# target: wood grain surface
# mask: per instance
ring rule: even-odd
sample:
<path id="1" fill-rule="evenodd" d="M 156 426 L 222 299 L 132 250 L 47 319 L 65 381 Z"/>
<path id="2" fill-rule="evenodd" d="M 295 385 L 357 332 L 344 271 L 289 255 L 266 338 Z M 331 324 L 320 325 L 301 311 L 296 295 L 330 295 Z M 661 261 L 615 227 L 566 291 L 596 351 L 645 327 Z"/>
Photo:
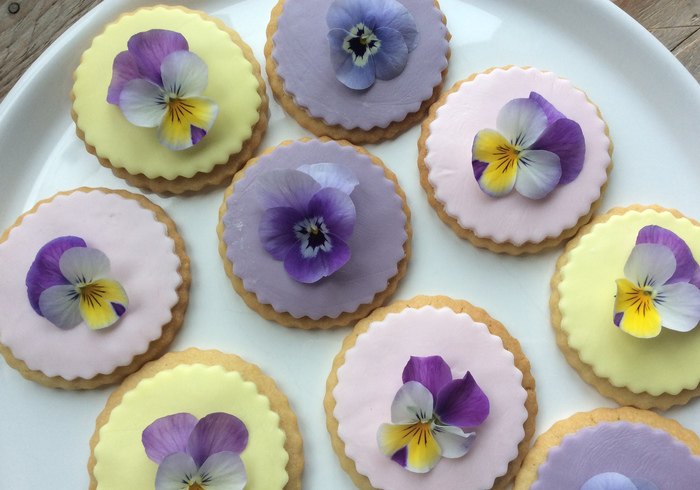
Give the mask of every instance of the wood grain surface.
<path id="1" fill-rule="evenodd" d="M 25 71 L 44 50 L 50 44 L 78 19 L 102 0 L 0 0 L 0 102 Z M 655 35 L 688 69 L 700 83 L 700 0 L 614 0 L 615 4 L 627 12 Z"/>

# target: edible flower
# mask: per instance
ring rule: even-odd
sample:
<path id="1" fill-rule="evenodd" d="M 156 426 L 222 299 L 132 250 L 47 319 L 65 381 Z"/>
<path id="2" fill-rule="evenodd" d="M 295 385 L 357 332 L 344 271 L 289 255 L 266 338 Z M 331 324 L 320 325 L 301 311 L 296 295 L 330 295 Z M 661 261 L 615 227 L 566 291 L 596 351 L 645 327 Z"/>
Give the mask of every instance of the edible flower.
<path id="1" fill-rule="evenodd" d="M 73 236 L 63 236 L 50 241 L 40 249 L 28 272 L 26 279 L 29 301 L 35 311 L 61 329 L 68 329 L 74 327 L 83 321 L 92 329 L 101 329 L 112 325 L 124 314 L 128 305 L 128 299 L 124 289 L 117 281 L 108 278 L 110 263 L 106 255 L 97 249 L 87 247 L 83 239 Z"/>
<path id="2" fill-rule="evenodd" d="M 188 43 L 182 34 L 166 30 L 156 29 L 136 34 L 130 38 L 127 44 L 128 50 L 118 53 L 113 64 L 113 76 L 108 91 L 107 102 L 118 105 L 128 122 L 141 127 L 158 127 L 157 137 L 161 144 L 173 150 L 186 149 L 198 143 L 210 129 L 218 113 L 218 106 L 212 99 L 201 96 L 208 84 L 208 69 L 206 63 L 196 54 L 189 52 Z"/>
<path id="3" fill-rule="evenodd" d="M 468 371 L 462 379 L 453 380 L 449 365 L 440 356 L 422 357 L 412 356 L 403 371 L 403 385 L 398 391 L 391 405 L 391 424 L 385 423 L 378 428 L 377 439 L 381 451 L 395 462 L 412 472 L 425 473 L 434 467 L 441 457 L 458 458 L 466 454 L 472 445 L 476 436 L 474 432 L 465 433 L 461 427 L 476 427 L 485 420 L 489 412 L 489 400 Z"/>
<path id="4" fill-rule="evenodd" d="M 648 480 L 639 478 L 629 478 L 617 472 L 605 472 L 597 475 L 591 478 L 582 486 L 580 490 L 659 490 L 656 485 Z"/>
<path id="5" fill-rule="evenodd" d="M 480 188 L 487 194 L 494 197 L 506 196 L 514 188 L 520 194 L 531 199 L 545 198 L 557 185 L 564 185 L 573 181 L 581 172 L 585 156 L 585 143 L 583 133 L 578 123 L 567 118 L 543 97 L 535 92 L 531 92 L 528 98 L 514 99 L 505 104 L 498 114 L 496 124 L 497 129 L 484 129 L 476 134 L 472 148 L 472 162 L 474 174 Z"/>
<path id="6" fill-rule="evenodd" d="M 655 225 L 649 225 L 640 230 L 634 247 L 624 267 L 624 274 L 626 278 L 617 280 L 617 292 L 614 310 L 614 323 L 625 332 L 640 338 L 650 338 L 658 336 L 662 326 L 675 331 L 686 332 L 694 328 L 700 320 L 700 268 L 687 244 L 673 232 Z"/>
<path id="7" fill-rule="evenodd" d="M 156 475 L 155 490 L 211 490 L 215 489 L 242 490 L 247 482 L 246 472 L 240 455 L 247 446 L 248 432 L 244 423 L 235 416 L 226 413 L 216 412 L 208 415 L 199 420 L 194 415 L 187 413 L 179 413 L 162 417 L 151 424 L 142 432 L 142 441 L 148 458 L 159 465 Z"/>
<path id="8" fill-rule="evenodd" d="M 333 273 L 350 259 L 350 248 L 346 242 L 352 234 L 356 217 L 356 210 L 350 194 L 359 182 L 353 172 L 343 165 L 332 163 L 319 163 L 301 166 L 297 169 L 276 169 L 261 175 L 257 182 L 258 199 L 264 210 L 259 226 L 259 236 L 264 249 L 275 259 L 284 261 L 284 267 L 289 276 L 302 283 L 313 283 Z"/>
<path id="9" fill-rule="evenodd" d="M 419 34 L 413 17 L 405 7 L 395 0 L 334 0 L 327 12 L 328 38 L 330 49 L 331 63 L 338 80 L 351 89 L 362 90 L 371 86 L 376 79 L 385 80 L 393 79 L 402 73 L 407 63 L 408 55 L 418 44 Z"/>

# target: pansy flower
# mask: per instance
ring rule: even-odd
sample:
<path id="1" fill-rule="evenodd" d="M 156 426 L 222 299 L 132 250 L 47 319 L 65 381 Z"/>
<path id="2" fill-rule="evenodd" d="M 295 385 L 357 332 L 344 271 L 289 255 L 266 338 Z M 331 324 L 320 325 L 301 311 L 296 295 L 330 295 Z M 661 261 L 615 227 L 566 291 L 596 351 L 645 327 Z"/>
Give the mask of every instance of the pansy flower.
<path id="1" fill-rule="evenodd" d="M 485 420 L 489 412 L 489 400 L 468 371 L 462 379 L 453 380 L 449 365 L 439 356 L 417 357 L 412 356 L 403 371 L 403 385 L 398 391 L 391 405 L 391 424 L 385 423 L 380 426 L 377 435 L 378 444 L 382 452 L 394 461 L 412 472 L 425 473 L 434 467 L 441 457 L 456 458 L 464 456 L 469 450 L 476 436 L 475 432 L 465 432 L 462 428 L 476 427 Z"/>
<path id="2" fill-rule="evenodd" d="M 629 478 L 617 472 L 607 472 L 598 474 L 586 481 L 580 490 L 659 490 L 655 484 L 648 480 L 640 478 Z"/>
<path id="3" fill-rule="evenodd" d="M 402 73 L 408 60 L 408 53 L 418 45 L 419 35 L 415 22 L 409 11 L 396 0 L 334 0 L 327 12 L 328 38 L 330 49 L 331 63 L 338 80 L 351 89 L 360 90 L 370 87 L 376 79 L 385 80 L 393 79 Z"/>
<path id="4" fill-rule="evenodd" d="M 636 337 L 649 338 L 658 336 L 662 326 L 675 331 L 686 332 L 694 328 L 700 321 L 700 269 L 687 244 L 673 232 L 655 225 L 650 225 L 641 229 L 624 268 L 625 279 L 617 279 L 617 292 L 614 311 L 614 323 L 624 331 Z"/>
<path id="5" fill-rule="evenodd" d="M 60 328 L 67 329 L 74 327 L 83 321 L 92 329 L 105 328 L 115 323 L 125 312 L 128 305 L 128 299 L 124 289 L 117 281 L 108 278 L 110 263 L 106 255 L 97 249 L 87 247 L 83 239 L 72 236 L 64 236 L 52 240 L 40 249 L 28 272 L 26 280 L 29 302 L 36 312 Z"/>
<path id="6" fill-rule="evenodd" d="M 113 64 L 113 76 L 108 91 L 107 102 L 118 105 L 128 122 L 141 127 L 158 127 L 157 137 L 160 143 L 173 150 L 186 149 L 198 143 L 210 129 L 218 113 L 218 105 L 209 98 L 201 96 L 208 84 L 208 69 L 206 64 L 199 56 L 190 52 L 186 39 L 179 33 L 166 30 L 156 29 L 136 34 L 130 38 L 127 44 L 128 50 L 118 53 Z"/>
<path id="7" fill-rule="evenodd" d="M 504 105 L 497 115 L 496 129 L 485 129 L 478 132 L 474 139 L 472 149 L 472 162 L 474 174 L 480 188 L 487 194 L 494 197 L 506 196 L 514 188 L 520 194 L 531 199 L 539 199 L 548 195 L 556 186 L 570 183 L 578 176 L 582 169 L 585 156 L 585 143 L 583 133 L 578 123 L 567 118 L 538 93 L 531 92 L 529 98 L 514 99 Z"/>
<path id="8" fill-rule="evenodd" d="M 142 432 L 142 441 L 147 457 L 159 465 L 156 475 L 155 490 L 205 490 L 212 489 L 242 490 L 247 482 L 246 472 L 240 455 L 247 446 L 248 432 L 244 423 L 233 415 L 217 412 L 208 415 L 199 420 L 194 415 L 187 413 L 173 414 L 156 420 Z"/>
<path id="9" fill-rule="evenodd" d="M 264 249 L 275 259 L 283 261 L 286 272 L 295 280 L 305 283 L 313 283 L 337 270 L 350 259 L 350 248 L 346 242 L 352 234 L 355 222 L 356 212 L 350 193 L 359 182 L 353 172 L 343 165 L 331 163 L 320 163 L 302 166 L 297 169 L 276 169 L 262 174 L 257 182 L 258 198 L 264 210 L 259 226 L 259 236 Z"/>

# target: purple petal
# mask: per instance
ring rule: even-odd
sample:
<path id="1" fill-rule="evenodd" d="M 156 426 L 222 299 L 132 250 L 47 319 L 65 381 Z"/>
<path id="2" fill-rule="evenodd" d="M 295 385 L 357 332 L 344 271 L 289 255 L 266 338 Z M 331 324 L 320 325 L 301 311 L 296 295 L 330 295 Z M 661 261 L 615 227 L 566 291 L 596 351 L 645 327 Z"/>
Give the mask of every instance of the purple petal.
<path id="1" fill-rule="evenodd" d="M 187 441 L 198 420 L 194 415 L 187 413 L 177 413 L 160 418 L 149 425 L 142 433 L 142 441 L 147 457 L 159 465 L 168 454 L 179 452 L 182 453 L 186 452 Z"/>
<path id="2" fill-rule="evenodd" d="M 123 51 L 114 58 L 112 79 L 108 90 L 107 103 L 118 105 L 121 92 L 127 82 L 133 79 L 142 78 L 132 54 L 127 51 Z"/>
<path id="3" fill-rule="evenodd" d="M 448 383 L 452 381 L 452 375 L 450 367 L 440 356 L 420 357 L 411 356 L 402 373 L 402 381 L 405 383 L 409 381 L 417 381 L 427 388 L 433 396 L 433 400 L 437 400 L 440 389 Z"/>
<path id="4" fill-rule="evenodd" d="M 608 472 L 604 473 L 601 473 L 589 479 L 581 488 L 581 490 L 638 490 L 635 484 L 628 478 L 620 473 L 612 472 Z"/>
<path id="5" fill-rule="evenodd" d="M 182 34 L 173 31 L 157 29 L 153 29 L 145 32 L 141 32 L 131 37 L 127 44 L 129 52 L 132 54 L 142 76 L 148 80 L 162 87 L 163 85 L 161 77 L 161 65 L 166 56 L 175 51 L 183 50 L 188 51 L 188 43 Z"/>
<path id="6" fill-rule="evenodd" d="M 29 301 L 32 307 L 38 314 L 43 316 L 39 307 L 39 297 L 44 290 L 52 286 L 69 284 L 69 282 L 63 275 L 60 270 L 60 258 L 66 250 L 76 247 L 87 247 L 83 239 L 73 236 L 63 236 L 55 239 L 49 242 L 39 250 L 34 261 L 30 267 L 25 282 L 28 292 Z"/>
<path id="7" fill-rule="evenodd" d="M 585 158 L 585 142 L 583 133 L 578 123 L 571 119 L 560 119 L 548 126 L 530 148 L 532 150 L 545 150 L 554 153 L 559 157 L 561 166 L 561 178 L 558 184 L 563 185 L 572 182 L 581 172 Z"/>
<path id="8" fill-rule="evenodd" d="M 259 177 L 255 185 L 258 199 L 264 209 L 279 207 L 290 207 L 302 213 L 306 212 L 310 200 L 321 188 L 320 184 L 309 175 L 299 171 L 290 169 L 277 169 L 266 172 Z"/>
<path id="9" fill-rule="evenodd" d="M 262 215 L 258 231 L 260 239 L 264 249 L 276 260 L 283 260 L 291 247 L 295 246 L 299 240 L 294 233 L 294 225 L 304 219 L 303 215 L 294 209 L 288 207 L 268 208 Z"/>
<path id="10" fill-rule="evenodd" d="M 566 117 L 560 112 L 548 101 L 544 97 L 539 94 L 535 92 L 530 92 L 529 98 L 537 102 L 540 106 L 547 116 L 547 124 L 550 125 L 558 120 Z"/>
<path id="11" fill-rule="evenodd" d="M 443 423 L 458 427 L 475 427 L 481 424 L 488 416 L 490 405 L 487 397 L 475 381 L 471 373 L 467 372 L 463 379 L 451 381 L 440 390 L 436 404 L 435 412 Z"/>
<path id="12" fill-rule="evenodd" d="M 197 471 L 197 466 L 190 455 L 180 452 L 175 452 L 166 456 L 160 464 L 157 471 L 155 481 L 155 490 L 181 490 L 189 487 L 189 485 L 183 486 L 183 479 L 186 483 L 189 476 L 196 475 Z"/>
<path id="13" fill-rule="evenodd" d="M 354 90 L 364 90 L 373 84 L 375 79 L 375 64 L 372 56 L 368 56 L 367 62 L 362 66 L 356 65 L 353 59 L 353 55 L 345 51 L 343 47 L 343 42 L 345 38 L 349 33 L 342 29 L 333 29 L 328 33 L 328 37 L 330 48 L 330 57 L 334 72 L 338 80 L 346 86 Z"/>
<path id="14" fill-rule="evenodd" d="M 328 187 L 316 193 L 310 201 L 306 215 L 311 217 L 320 216 L 322 217 L 330 233 L 338 237 L 343 240 L 349 239 L 353 231 L 356 218 L 356 210 L 353 202 L 347 194 L 337 189 Z"/>
<path id="15" fill-rule="evenodd" d="M 418 31 L 414 18 L 405 6 L 394 0 L 371 0 L 375 6 L 374 10 L 375 14 L 375 24 L 377 28 L 386 27 L 393 29 L 401 33 L 402 36 L 409 52 L 413 50 L 417 45 L 420 37 Z"/>
<path id="16" fill-rule="evenodd" d="M 359 181 L 351 169 L 343 165 L 335 163 L 319 163 L 310 165 L 302 165 L 296 169 L 311 176 L 324 188 L 329 187 L 336 188 L 349 195 L 359 183 Z"/>
<path id="17" fill-rule="evenodd" d="M 373 56 L 376 78 L 382 80 L 390 80 L 396 77 L 402 73 L 406 65 L 408 58 L 408 49 L 404 39 L 400 32 L 394 29 L 382 27 L 375 30 L 374 33 L 381 42 L 381 47 Z"/>
<path id="18" fill-rule="evenodd" d="M 348 30 L 357 24 L 363 22 L 364 12 L 366 8 L 361 0 L 334 0 L 328 8 L 326 18 L 329 29 L 338 28 Z"/>
<path id="19" fill-rule="evenodd" d="M 661 244 L 669 248 L 673 254 L 676 260 L 676 269 L 673 275 L 666 282 L 667 284 L 679 282 L 690 282 L 693 277 L 697 272 L 698 266 L 688 245 L 677 235 L 669 230 L 663 228 L 656 225 L 649 225 L 640 230 L 637 237 L 636 244 L 647 243 Z"/>
<path id="20" fill-rule="evenodd" d="M 290 249 L 284 259 L 284 266 L 287 273 L 296 280 L 303 283 L 313 283 L 333 273 L 348 261 L 350 257 L 350 248 L 346 243 L 336 236 L 329 234 L 327 238 L 331 249 L 327 252 L 320 250 L 312 257 L 304 257 L 300 246 L 295 246 Z"/>
<path id="21" fill-rule="evenodd" d="M 187 453 L 191 455 L 198 467 L 202 465 L 210 455 L 223 451 L 228 451 L 239 454 L 245 449 L 248 441 L 248 432 L 244 423 L 233 415 L 218 412 L 210 414 L 199 420 L 192 432 L 187 443 Z"/>

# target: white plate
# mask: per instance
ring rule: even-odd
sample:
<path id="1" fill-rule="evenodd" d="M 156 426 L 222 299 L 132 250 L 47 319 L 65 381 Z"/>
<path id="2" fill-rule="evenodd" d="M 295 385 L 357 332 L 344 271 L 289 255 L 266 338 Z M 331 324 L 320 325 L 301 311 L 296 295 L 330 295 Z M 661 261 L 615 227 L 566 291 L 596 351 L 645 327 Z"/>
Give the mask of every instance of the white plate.
<path id="1" fill-rule="evenodd" d="M 690 217 L 700 218 L 700 160 L 700 87 L 687 71 L 650 34 L 607 0 L 440 0 L 452 36 L 450 70 L 444 87 L 492 66 L 528 65 L 556 72 L 587 92 L 607 120 L 615 146 L 613 171 L 601 211 L 620 205 L 655 203 L 680 210 Z M 456 237 L 429 206 L 419 182 L 416 164 L 419 127 L 415 127 L 395 140 L 367 147 L 396 173 L 412 208 L 413 254 L 408 271 L 392 299 L 408 299 L 418 294 L 442 294 L 470 301 L 501 321 L 520 342 L 532 364 L 540 410 L 537 422 L 537 434 L 574 412 L 615 405 L 581 380 L 557 348 L 549 321 L 549 281 L 562 247 L 532 256 L 512 257 L 483 251 Z M 322 403 L 327 374 L 349 328 L 321 331 L 288 329 L 260 319 L 233 291 L 218 256 L 215 228 L 224 190 L 219 189 L 184 197 L 149 196 L 176 221 L 192 260 L 191 300 L 184 324 L 170 350 L 194 346 L 236 353 L 274 378 L 289 398 L 304 438 L 304 488 L 350 490 L 356 488 L 339 465 L 326 430 Z M 102 28 L 120 14 L 153 2 L 140 0 L 106 0 L 73 26 L 38 59 L 0 105 L 0 229 L 4 229 L 38 200 L 80 185 L 132 189 L 97 162 L 75 135 L 68 95 L 80 55 Z M 26 380 L 0 360 L 0 487 L 55 490 L 87 488 L 89 444 L 95 421 L 114 386 L 86 392 L 51 390 Z M 262 64 L 265 29 L 275 0 L 192 0 L 186 6 L 207 11 L 238 31 Z M 271 119 L 261 149 L 310 134 L 302 129 L 271 99 Z M 687 405 L 663 413 L 700 433 L 700 405 L 696 399 Z"/>

